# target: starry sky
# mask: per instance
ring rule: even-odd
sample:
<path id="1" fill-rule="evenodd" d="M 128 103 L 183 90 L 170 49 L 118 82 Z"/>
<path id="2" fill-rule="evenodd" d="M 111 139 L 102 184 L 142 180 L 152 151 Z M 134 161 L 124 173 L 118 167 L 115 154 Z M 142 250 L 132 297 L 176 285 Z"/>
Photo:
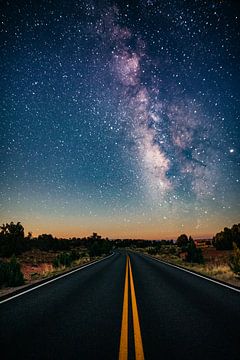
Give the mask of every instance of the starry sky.
<path id="1" fill-rule="evenodd" d="M 34 235 L 45 233 L 65 237 L 90 235 L 94 231 L 111 238 L 171 239 L 185 232 L 195 237 L 208 237 L 225 227 L 240 221 L 240 126 L 239 122 L 240 112 L 240 8 L 237 1 L 221 0 L 104 1 L 32 1 L 5 1 L 1 3 L 1 55 L 0 72 L 1 94 L 1 137 L 0 222 L 21 221 L 26 231 L 32 231 Z"/>

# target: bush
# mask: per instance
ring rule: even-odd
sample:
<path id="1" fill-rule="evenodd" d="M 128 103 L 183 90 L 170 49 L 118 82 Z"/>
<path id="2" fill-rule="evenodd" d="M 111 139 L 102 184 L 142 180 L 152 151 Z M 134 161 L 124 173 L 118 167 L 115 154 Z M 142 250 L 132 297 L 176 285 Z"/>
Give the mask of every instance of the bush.
<path id="1" fill-rule="evenodd" d="M 225 227 L 224 230 L 216 234 L 213 238 L 213 244 L 216 248 L 218 250 L 229 250 L 233 249 L 233 243 L 235 243 L 240 249 L 240 224 L 234 224 L 231 229 Z"/>
<path id="2" fill-rule="evenodd" d="M 155 247 L 151 247 L 147 250 L 148 254 L 153 255 L 159 254 L 158 253 L 158 249 Z"/>
<path id="3" fill-rule="evenodd" d="M 67 267 L 71 266 L 72 263 L 80 258 L 82 256 L 75 250 L 73 250 L 69 253 L 64 252 L 58 255 L 53 261 L 53 263 L 52 263 L 55 268 L 61 267 L 62 266 Z"/>
<path id="4" fill-rule="evenodd" d="M 100 256 L 104 254 L 109 254 L 112 248 L 110 241 L 102 239 L 98 240 L 96 240 L 88 245 L 88 252 L 90 257 Z"/>
<path id="5" fill-rule="evenodd" d="M 201 264 L 204 263 L 204 259 L 202 254 L 202 250 L 199 248 L 197 248 L 193 240 L 190 240 L 186 248 L 187 255 L 186 256 L 186 261 L 192 263 L 197 263 Z"/>
<path id="6" fill-rule="evenodd" d="M 37 239 L 32 240 L 31 243 L 32 247 L 38 248 L 39 249 L 43 251 L 56 251 L 60 250 L 65 251 L 69 250 L 70 246 L 70 242 L 67 240 L 54 238 L 51 234 L 41 234 L 43 235 L 39 235 Z"/>
<path id="7" fill-rule="evenodd" d="M 180 235 L 177 239 L 176 244 L 176 245 L 181 248 L 183 248 L 187 246 L 189 241 L 187 235 L 185 234 Z"/>
<path id="8" fill-rule="evenodd" d="M 24 228 L 19 221 L 16 225 L 12 222 L 9 223 L 11 224 L 3 224 L 0 228 L 0 256 L 7 257 L 11 257 L 11 256 L 19 254 L 25 250 L 24 232 Z"/>
<path id="9" fill-rule="evenodd" d="M 234 242 L 233 245 L 234 250 L 233 254 L 230 258 L 229 263 L 229 265 L 231 269 L 236 275 L 240 276 L 240 250 Z"/>
<path id="10" fill-rule="evenodd" d="M 22 273 L 20 269 L 20 265 L 17 262 L 15 257 L 14 257 L 10 260 L 11 261 L 6 263 L 4 262 L 0 262 L 0 287 L 7 286 L 11 286 L 11 287 L 23 285 L 24 283 L 24 278 Z"/>
<path id="11" fill-rule="evenodd" d="M 70 266 L 72 261 L 70 255 L 71 254 L 66 253 L 62 253 L 56 257 L 53 262 L 53 266 L 56 268 L 62 266 L 68 267 Z"/>
<path id="12" fill-rule="evenodd" d="M 233 244 L 232 234 L 230 229 L 226 228 L 224 228 L 224 231 L 220 231 L 222 232 L 216 234 L 213 238 L 213 244 L 216 248 L 218 250 L 231 250 L 233 247 L 232 242 Z"/>

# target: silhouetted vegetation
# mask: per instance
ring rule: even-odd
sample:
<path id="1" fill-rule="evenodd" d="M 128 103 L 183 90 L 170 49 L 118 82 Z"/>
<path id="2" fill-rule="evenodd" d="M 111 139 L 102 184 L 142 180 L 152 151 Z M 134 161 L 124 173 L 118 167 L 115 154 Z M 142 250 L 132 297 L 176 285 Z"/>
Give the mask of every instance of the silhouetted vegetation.
<path id="1" fill-rule="evenodd" d="M 231 269 L 236 275 L 240 276 L 240 248 L 238 247 L 237 247 L 236 243 L 233 243 L 234 252 L 233 253 L 229 260 L 229 265 Z"/>
<path id="2" fill-rule="evenodd" d="M 61 251 L 65 251 L 70 249 L 70 244 L 69 240 L 63 239 L 59 239 L 55 238 L 50 234 L 41 234 L 43 235 L 39 235 L 37 239 L 33 240 L 31 244 L 32 248 L 37 248 L 44 251 L 56 251 L 60 250 Z"/>
<path id="3" fill-rule="evenodd" d="M 177 256 L 179 252 L 177 247 L 170 241 L 163 241 L 163 244 L 162 241 L 157 241 L 159 242 L 155 242 L 155 244 L 148 248 L 147 251 L 149 255 L 173 255 Z"/>
<path id="4" fill-rule="evenodd" d="M 24 237 L 24 229 L 20 222 L 15 223 L 11 222 L 2 225 L 0 228 L 0 257 L 5 258 L 16 256 L 28 250 L 38 249 L 47 252 L 60 252 L 54 261 L 54 266 L 58 267 L 62 266 L 69 267 L 74 261 L 79 259 L 79 249 L 85 248 L 90 258 L 109 254 L 114 248 L 146 249 L 149 254 L 154 255 L 160 254 L 167 255 L 180 256 L 188 262 L 193 263 L 203 263 L 204 261 L 201 249 L 197 247 L 192 238 L 187 236 L 186 234 L 182 234 L 178 237 L 176 243 L 172 240 L 161 240 L 125 239 L 119 239 L 113 240 L 105 239 L 96 233 L 89 237 L 64 239 L 54 237 L 50 234 L 42 234 L 37 237 L 33 237 L 31 233 Z M 231 229 L 225 227 L 224 230 L 214 236 L 213 243 L 216 249 L 225 250 L 233 249 L 233 244 L 236 243 L 236 248 L 240 248 L 240 224 L 234 224 Z M 238 253 L 235 248 L 234 256 L 231 259 L 231 268 L 238 274 Z M 5 266 L 1 262 L 2 270 L 6 270 Z M 21 276 L 19 275 L 19 282 L 21 282 Z"/>
<path id="5" fill-rule="evenodd" d="M 231 229 L 225 227 L 224 230 L 216 234 L 213 238 L 213 244 L 216 248 L 218 250 L 232 250 L 233 248 L 233 244 L 234 242 L 239 249 L 240 247 L 240 224 L 234 224 Z"/>
<path id="6" fill-rule="evenodd" d="M 204 259 L 203 257 L 202 250 L 199 248 L 197 248 L 191 236 L 188 238 L 186 234 L 183 234 L 179 236 L 176 242 L 176 244 L 181 250 L 181 251 L 186 253 L 185 260 L 188 262 L 193 263 L 197 263 L 201 264 L 204 263 Z"/>
<path id="7" fill-rule="evenodd" d="M 18 255 L 27 250 L 38 249 L 42 251 L 63 251 L 65 252 L 61 259 L 56 260 L 62 265 L 68 266 L 68 262 L 74 261 L 74 249 L 81 247 L 86 247 L 90 257 L 99 256 L 106 254 L 109 254 L 113 246 L 113 242 L 108 239 L 109 238 L 104 239 L 96 233 L 87 238 L 58 239 L 50 234 L 44 234 L 40 235 L 35 239 L 30 232 L 25 238 L 24 235 L 24 228 L 19 221 L 16 225 L 12 222 L 9 224 L 4 224 L 1 226 L 0 239 L 0 257 L 10 257 L 14 255 Z"/>
<path id="8" fill-rule="evenodd" d="M 24 228 L 19 221 L 16 225 L 12 222 L 9 224 L 3 224 L 0 228 L 0 257 L 10 257 L 14 255 L 18 255 L 26 251 L 34 249 L 38 249 L 44 251 L 68 251 L 72 248 L 81 246 L 85 246 L 86 238 L 82 239 L 78 238 L 68 239 L 59 239 L 54 237 L 50 234 L 44 234 L 40 235 L 35 239 L 30 232 L 25 238 L 24 235 Z"/>
<path id="9" fill-rule="evenodd" d="M 22 273 L 20 269 L 20 265 L 17 262 L 15 257 L 14 257 L 9 261 L 11 262 L 6 262 L 0 261 L 0 288 L 4 286 L 8 286 L 12 287 L 17 286 L 24 284 L 24 278 Z"/>
<path id="10" fill-rule="evenodd" d="M 87 246 L 89 255 L 91 257 L 97 256 L 106 255 L 110 253 L 112 249 L 112 243 L 107 239 L 102 239 L 101 236 L 97 235 L 97 233 L 93 233 L 93 234 L 89 239 L 88 237 L 88 242 Z"/>
<path id="11" fill-rule="evenodd" d="M 66 253 L 66 252 L 61 253 L 54 259 L 53 264 L 54 267 L 57 268 L 62 266 L 67 267 L 71 266 L 73 262 L 77 260 L 81 257 L 82 257 L 82 254 L 74 250 L 73 249 L 70 253 Z"/>
<path id="12" fill-rule="evenodd" d="M 10 257 L 15 254 L 16 255 L 20 254 L 24 249 L 24 229 L 20 222 L 19 221 L 16 225 L 12 222 L 9 223 L 11 224 L 3 224 L 0 228 L 1 229 L 0 234 L 0 256 L 6 257 Z"/>
<path id="13" fill-rule="evenodd" d="M 186 261 L 192 263 L 197 263 L 201 264 L 204 263 L 204 259 L 203 257 L 202 250 L 199 248 L 197 248 L 193 240 L 190 235 L 188 242 L 185 249 L 186 249 Z"/>
<path id="14" fill-rule="evenodd" d="M 151 255 L 156 255 L 160 253 L 162 248 L 161 244 L 158 242 L 158 243 L 154 245 L 156 246 L 152 246 L 148 248 L 148 253 Z"/>
<path id="15" fill-rule="evenodd" d="M 186 234 L 183 234 L 181 235 L 177 238 L 176 245 L 179 247 L 183 249 L 184 248 L 188 245 L 189 241 L 189 240 Z"/>
<path id="16" fill-rule="evenodd" d="M 135 248 L 147 248 L 152 247 L 154 248 L 158 246 L 167 245 L 173 245 L 175 241 L 171 240 L 153 240 L 133 239 L 117 239 L 112 241 L 115 247 L 120 248 L 130 248 L 134 249 Z"/>

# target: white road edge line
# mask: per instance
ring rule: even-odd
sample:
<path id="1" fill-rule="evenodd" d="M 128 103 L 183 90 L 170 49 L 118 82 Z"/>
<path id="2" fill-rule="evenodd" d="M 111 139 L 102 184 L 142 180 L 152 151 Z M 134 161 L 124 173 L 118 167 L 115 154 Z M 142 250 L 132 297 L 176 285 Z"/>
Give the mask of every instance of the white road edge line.
<path id="1" fill-rule="evenodd" d="M 176 265 L 171 264 L 162 260 L 154 258 L 144 254 L 144 256 L 148 257 L 149 258 L 159 262 L 167 265 L 171 267 L 173 267 L 191 274 L 209 281 L 217 284 L 235 291 L 239 293 L 240 293 L 240 289 L 235 288 L 229 285 L 225 284 L 213 279 L 206 277 L 205 276 L 191 271 L 187 269 L 185 269 Z"/>
<path id="2" fill-rule="evenodd" d="M 114 255 L 115 253 L 113 252 L 112 254 L 102 259 L 96 260 L 96 261 L 78 268 L 69 272 L 59 276 L 34 287 L 24 291 L 20 293 L 8 298 L 1 301 L 0 300 L 0 304 L 7 302 L 13 299 L 25 294 L 41 287 L 58 280 L 62 278 L 72 274 L 85 268 L 96 264 L 97 263 L 107 259 Z"/>

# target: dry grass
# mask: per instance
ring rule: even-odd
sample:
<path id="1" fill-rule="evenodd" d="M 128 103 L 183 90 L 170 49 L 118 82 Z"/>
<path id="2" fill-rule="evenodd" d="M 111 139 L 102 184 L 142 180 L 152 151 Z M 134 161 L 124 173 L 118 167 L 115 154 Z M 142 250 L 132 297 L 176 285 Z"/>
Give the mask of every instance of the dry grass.
<path id="1" fill-rule="evenodd" d="M 53 267 L 52 263 L 37 263 L 37 265 L 34 265 L 26 263 L 22 263 L 21 266 L 21 271 L 23 272 L 25 280 L 30 283 L 32 279 L 33 280 L 45 278 L 63 272 L 63 271 L 71 269 L 89 262 L 90 258 L 87 256 L 85 256 L 73 262 L 71 266 L 69 267 L 61 266 L 57 268 L 57 269 Z"/>
<path id="2" fill-rule="evenodd" d="M 52 264 L 53 261 L 60 252 L 61 251 L 50 251 L 48 252 L 35 249 L 28 251 L 18 256 L 17 259 L 21 267 L 21 270 L 24 276 L 25 281 L 25 285 L 23 287 L 30 284 L 35 283 L 42 279 L 44 279 L 82 265 L 91 261 L 88 255 L 86 255 L 86 248 L 79 248 L 78 251 L 82 252 L 83 257 L 80 258 L 72 263 L 71 267 L 64 267 L 54 268 Z M 10 293 L 17 288 L 2 288 L 0 291 L 0 296 L 5 294 Z"/>
<path id="3" fill-rule="evenodd" d="M 207 276 L 224 282 L 235 286 L 240 287 L 240 278 L 236 276 L 230 268 L 228 264 L 229 258 L 233 251 L 219 251 L 212 248 L 203 249 L 203 255 L 205 260 L 205 264 L 194 264 L 188 263 L 177 256 L 171 255 L 172 254 L 167 254 L 153 255 L 158 259 L 169 262 L 173 264 L 178 265 L 185 268 Z"/>
<path id="4" fill-rule="evenodd" d="M 203 274 L 216 279 L 235 285 L 240 286 L 240 282 L 232 271 L 228 265 L 223 263 L 224 264 L 220 264 L 214 265 L 215 264 L 198 265 L 194 265 L 190 266 L 192 270 Z"/>

